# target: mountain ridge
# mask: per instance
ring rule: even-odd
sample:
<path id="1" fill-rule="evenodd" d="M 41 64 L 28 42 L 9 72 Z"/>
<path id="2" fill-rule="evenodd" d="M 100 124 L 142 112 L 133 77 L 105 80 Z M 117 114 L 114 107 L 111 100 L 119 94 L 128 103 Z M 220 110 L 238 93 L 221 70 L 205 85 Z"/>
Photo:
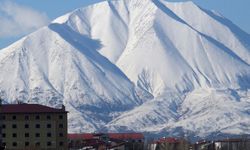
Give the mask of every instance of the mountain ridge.
<path id="1" fill-rule="evenodd" d="M 124 1 L 106 1 L 85 8 L 81 8 L 56 19 L 48 26 L 42 28 L 0 51 L 0 96 L 10 103 L 18 99 L 31 103 L 38 103 L 56 107 L 64 103 L 69 111 L 69 132 L 78 132 L 110 131 L 117 132 L 147 132 L 158 135 L 169 134 L 174 136 L 195 135 L 200 138 L 209 137 L 214 134 L 233 134 L 250 133 L 250 131 L 245 125 L 249 123 L 250 75 L 250 40 L 250 36 L 225 18 L 210 11 L 203 9 L 191 2 L 174 3 L 161 0 L 128 0 Z"/>

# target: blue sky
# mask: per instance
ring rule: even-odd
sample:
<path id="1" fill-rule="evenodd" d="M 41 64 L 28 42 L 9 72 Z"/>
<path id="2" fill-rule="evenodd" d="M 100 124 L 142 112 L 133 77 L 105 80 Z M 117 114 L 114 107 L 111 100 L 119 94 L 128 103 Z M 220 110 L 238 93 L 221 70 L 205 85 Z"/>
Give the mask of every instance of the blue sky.
<path id="1" fill-rule="evenodd" d="M 48 23 L 52 20 L 64 14 L 77 8 L 83 7 L 91 4 L 103 1 L 104 0 L 0 0 L 0 48 L 6 47 L 8 45 L 17 40 L 26 34 L 31 32 L 43 25 Z M 250 0 L 192 0 L 197 4 L 204 8 L 211 10 L 215 10 L 232 21 L 239 26 L 244 30 L 250 34 Z M 170 1 L 186 1 L 184 0 L 167 0 Z M 20 27 L 25 28 L 19 32 Z M 25 22 L 25 26 L 21 24 Z M 26 15 L 27 13 L 33 15 Z"/>

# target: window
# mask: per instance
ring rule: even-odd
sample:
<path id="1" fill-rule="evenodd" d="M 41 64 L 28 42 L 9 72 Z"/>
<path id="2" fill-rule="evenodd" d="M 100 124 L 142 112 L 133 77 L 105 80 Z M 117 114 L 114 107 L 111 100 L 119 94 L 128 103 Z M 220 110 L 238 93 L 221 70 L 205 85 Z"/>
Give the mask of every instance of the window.
<path id="1" fill-rule="evenodd" d="M 59 145 L 62 146 L 64 145 L 64 142 L 59 142 Z"/>
<path id="2" fill-rule="evenodd" d="M 47 142 L 47 146 L 51 146 L 53 144 L 51 142 Z"/>
<path id="3" fill-rule="evenodd" d="M 36 137 L 40 137 L 40 133 L 36 133 L 35 135 Z"/>
<path id="4" fill-rule="evenodd" d="M 29 116 L 27 115 L 25 115 L 25 120 L 29 120 Z"/>
<path id="5" fill-rule="evenodd" d="M 3 141 L 2 146 L 5 147 L 6 145 L 5 141 L 4 143 Z"/>
<path id="6" fill-rule="evenodd" d="M 16 120 L 16 116 L 15 115 L 11 117 L 13 118 L 11 119 Z"/>
<path id="7" fill-rule="evenodd" d="M 35 118 L 37 119 L 35 120 L 37 120 L 41 119 L 40 118 L 39 114 L 38 116 L 37 114 Z"/>
<path id="8" fill-rule="evenodd" d="M 29 128 L 29 124 L 25 124 L 25 128 Z"/>
<path id="9" fill-rule="evenodd" d="M 59 128 L 63 128 L 63 124 L 59 124 Z"/>
<path id="10" fill-rule="evenodd" d="M 25 133 L 25 137 L 29 137 L 29 133 Z"/>
<path id="11" fill-rule="evenodd" d="M 47 133 L 47 137 L 51 137 L 51 133 Z"/>
<path id="12" fill-rule="evenodd" d="M 16 135 L 18 134 L 14 133 L 13 132 L 12 137 L 16 138 L 18 136 Z"/>
<path id="13" fill-rule="evenodd" d="M 17 128 L 17 126 L 18 125 L 14 124 L 13 123 L 12 128 Z"/>
<path id="14" fill-rule="evenodd" d="M 14 141 L 12 144 L 13 147 L 16 147 L 17 145 L 16 141 L 15 143 Z"/>
<path id="15" fill-rule="evenodd" d="M 40 142 L 36 142 L 35 144 L 36 146 L 40 146 Z"/>
<path id="16" fill-rule="evenodd" d="M 6 125 L 4 124 L 2 124 L 2 129 L 5 129 L 6 127 Z"/>
<path id="17" fill-rule="evenodd" d="M 36 128 L 40 128 L 40 124 L 36 124 Z"/>
<path id="18" fill-rule="evenodd" d="M 25 146 L 29 146 L 29 142 L 25 142 Z"/>
<path id="19" fill-rule="evenodd" d="M 6 136 L 6 134 L 4 133 L 2 133 L 2 137 L 5 138 Z"/>
<path id="20" fill-rule="evenodd" d="M 59 133 L 59 136 L 62 137 L 63 137 L 63 133 Z"/>
<path id="21" fill-rule="evenodd" d="M 47 128 L 51 128 L 51 124 L 47 124 Z"/>
<path id="22" fill-rule="evenodd" d="M 63 119 L 63 115 L 59 115 L 59 119 Z"/>
<path id="23" fill-rule="evenodd" d="M 49 115 L 47 115 L 47 120 L 50 120 L 51 118 L 51 116 Z"/>

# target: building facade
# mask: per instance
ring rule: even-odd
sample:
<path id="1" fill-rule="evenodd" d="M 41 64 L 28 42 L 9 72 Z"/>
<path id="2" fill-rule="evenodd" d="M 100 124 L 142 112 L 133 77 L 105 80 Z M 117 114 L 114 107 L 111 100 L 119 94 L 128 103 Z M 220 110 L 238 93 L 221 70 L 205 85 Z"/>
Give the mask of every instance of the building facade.
<path id="1" fill-rule="evenodd" d="M 9 104 L 5 105 L 1 105 L 0 118 L 1 116 L 1 131 L 2 145 L 6 147 L 7 150 L 26 150 L 35 149 L 58 150 L 58 149 L 62 150 L 66 150 L 68 146 L 67 141 L 67 113 L 64 106 L 60 109 L 51 108 L 46 106 L 35 104 Z"/>

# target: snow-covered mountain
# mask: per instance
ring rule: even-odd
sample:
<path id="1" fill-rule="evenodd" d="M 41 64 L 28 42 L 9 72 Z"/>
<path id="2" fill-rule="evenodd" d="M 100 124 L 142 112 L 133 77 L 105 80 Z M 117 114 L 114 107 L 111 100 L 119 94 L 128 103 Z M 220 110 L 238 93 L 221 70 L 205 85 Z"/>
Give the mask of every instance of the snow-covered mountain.
<path id="1" fill-rule="evenodd" d="M 35 103 L 39 103 L 56 107 L 60 107 L 64 103 L 70 112 L 69 117 L 70 121 L 74 127 L 79 127 L 82 129 L 92 131 L 99 128 L 104 125 L 119 113 L 124 111 L 129 110 L 142 103 L 135 91 L 135 86 L 119 69 L 106 58 L 98 53 L 96 50 L 102 46 L 98 40 L 93 40 L 78 34 L 65 25 L 53 24 L 45 27 L 24 38 L 7 48 L 0 51 L 0 67 L 1 73 L 0 77 L 1 95 L 10 102 L 16 101 L 16 99 L 26 102 Z"/>
<path id="2" fill-rule="evenodd" d="M 39 103 L 56 107 L 64 103 L 69 111 L 69 132 L 114 131 L 131 131 L 148 132 L 154 134 L 168 134 L 172 136 L 188 136 L 207 137 L 216 135 L 245 134 L 250 134 L 250 129 L 248 125 L 250 121 L 250 36 L 220 14 L 203 9 L 191 2 L 181 2 L 175 3 L 162 0 L 119 0 L 115 1 L 107 1 L 84 8 L 78 9 L 56 19 L 48 26 L 42 28 L 0 51 L 0 84 L 1 96 L 8 102 L 12 102 L 17 99 L 32 103 Z"/>

